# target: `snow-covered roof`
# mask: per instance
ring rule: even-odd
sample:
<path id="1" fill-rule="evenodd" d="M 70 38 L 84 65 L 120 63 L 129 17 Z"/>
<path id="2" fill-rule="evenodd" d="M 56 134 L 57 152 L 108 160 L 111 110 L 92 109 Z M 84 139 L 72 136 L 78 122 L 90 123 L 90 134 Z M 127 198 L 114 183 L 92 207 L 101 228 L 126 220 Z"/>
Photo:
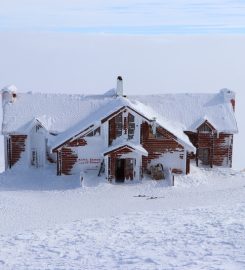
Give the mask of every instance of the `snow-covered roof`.
<path id="1" fill-rule="evenodd" d="M 89 96 L 79 95 L 57 94 L 30 93 L 18 93 L 14 103 L 5 103 L 2 110 L 4 111 L 2 129 L 3 134 L 12 133 L 26 133 L 28 125 L 33 122 L 33 119 L 38 119 L 47 130 L 52 133 L 58 133 L 52 145 L 53 147 L 66 140 L 92 125 L 96 126 L 105 117 L 124 106 L 129 107 L 141 114 L 148 119 L 156 118 L 157 123 L 175 135 L 179 141 L 193 149 L 192 145 L 183 131 L 195 131 L 198 124 L 207 119 L 219 132 L 224 132 L 237 133 L 237 126 L 232 107 L 227 96 L 234 93 L 227 90 L 223 90 L 215 94 L 169 94 L 137 96 L 119 97 L 115 98 L 112 90 L 103 95 L 93 95 Z"/>
<path id="2" fill-rule="evenodd" d="M 102 107 L 112 100 L 112 97 L 106 97 L 102 95 L 87 96 L 79 95 L 33 93 L 32 93 L 18 93 L 14 103 L 6 103 L 3 109 L 4 113 L 3 118 L 3 124 L 2 133 L 25 133 L 26 124 L 31 123 L 34 119 L 38 119 L 46 129 L 53 133 L 60 133 L 65 131 L 73 126 L 80 121 L 90 116 L 90 114 Z"/>
<path id="3" fill-rule="evenodd" d="M 122 97 L 118 96 L 117 98 L 113 97 L 107 103 L 102 106 L 97 110 L 91 113 L 88 117 L 84 118 L 73 126 L 57 136 L 51 144 L 53 146 L 50 148 L 54 149 L 59 146 L 67 140 L 73 137 L 75 137 L 79 134 L 84 130 L 88 130 L 90 128 L 95 128 L 100 125 L 100 121 L 109 116 L 114 112 L 122 108 L 127 107 L 134 110 L 139 113 L 144 117 L 150 120 L 158 114 L 150 108 L 141 103 L 137 101 L 131 101 L 127 98 Z M 179 126 L 172 122 L 170 122 L 162 116 L 158 115 L 157 123 L 171 132 L 178 138 L 179 142 L 186 146 L 189 150 L 193 151 L 195 150 L 190 142 L 188 137 L 182 131 Z"/>
<path id="4" fill-rule="evenodd" d="M 96 110 L 92 111 L 87 117 L 81 117 L 81 120 L 78 122 L 73 126 L 65 131 L 61 133 L 53 140 L 52 145 L 52 149 L 53 149 L 59 146 L 66 141 L 66 140 L 76 136 L 82 132 L 83 130 L 88 131 L 89 128 L 95 128 L 101 124 L 101 120 L 107 116 L 118 110 L 123 107 L 127 106 L 128 104 L 127 100 L 123 98 L 117 97 L 119 98 L 113 98 L 109 99 L 106 103 L 101 106 Z"/>
<path id="5" fill-rule="evenodd" d="M 234 92 L 223 88 L 219 93 L 213 94 L 172 94 L 132 96 L 128 98 L 133 101 L 138 101 L 155 110 L 160 115 L 165 117 L 170 122 L 175 122 L 185 131 L 196 131 L 196 129 L 200 124 L 206 120 L 215 127 L 218 132 L 238 133 L 237 125 L 231 102 L 227 99 L 227 95 L 231 95 L 234 96 Z"/>

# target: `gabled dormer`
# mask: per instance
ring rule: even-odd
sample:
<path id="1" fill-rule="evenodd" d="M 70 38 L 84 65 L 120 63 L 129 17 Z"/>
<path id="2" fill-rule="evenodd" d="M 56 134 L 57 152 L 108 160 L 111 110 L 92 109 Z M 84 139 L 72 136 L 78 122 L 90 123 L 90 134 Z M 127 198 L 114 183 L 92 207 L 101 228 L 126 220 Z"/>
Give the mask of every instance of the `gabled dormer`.
<path id="1" fill-rule="evenodd" d="M 204 122 L 196 128 L 197 132 L 204 133 L 211 133 L 216 131 L 216 130 L 212 124 L 207 120 L 204 120 Z"/>

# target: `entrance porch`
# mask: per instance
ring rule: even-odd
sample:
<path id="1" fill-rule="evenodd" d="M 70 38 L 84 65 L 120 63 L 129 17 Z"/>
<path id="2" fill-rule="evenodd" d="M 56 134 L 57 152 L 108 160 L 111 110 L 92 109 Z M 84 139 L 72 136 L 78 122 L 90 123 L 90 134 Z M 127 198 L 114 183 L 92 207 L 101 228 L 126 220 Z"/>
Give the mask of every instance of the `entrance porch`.
<path id="1" fill-rule="evenodd" d="M 140 180 L 142 177 L 142 156 L 147 156 L 147 151 L 141 146 L 124 145 L 122 145 L 115 147 L 111 147 L 111 150 L 105 153 L 104 152 L 105 160 L 105 171 L 108 181 L 113 182 L 111 181 L 120 182 L 124 182 L 128 180 Z"/>

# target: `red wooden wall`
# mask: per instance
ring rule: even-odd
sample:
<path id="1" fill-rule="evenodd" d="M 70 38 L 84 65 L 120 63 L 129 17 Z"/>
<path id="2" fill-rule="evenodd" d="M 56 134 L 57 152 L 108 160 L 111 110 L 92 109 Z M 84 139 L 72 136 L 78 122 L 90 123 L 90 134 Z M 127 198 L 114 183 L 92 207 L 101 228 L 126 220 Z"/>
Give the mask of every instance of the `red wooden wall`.
<path id="1" fill-rule="evenodd" d="M 27 135 L 11 135 L 8 140 L 7 143 L 7 151 L 8 161 L 8 165 L 10 168 L 18 162 L 21 156 L 21 153 L 25 151 Z"/>
<path id="2" fill-rule="evenodd" d="M 73 141 L 66 144 L 60 149 L 58 150 L 57 159 L 57 173 L 58 175 L 62 174 L 67 175 L 71 174 L 71 172 L 73 168 L 77 161 L 78 157 L 76 153 L 73 150 L 74 147 L 83 146 L 85 146 L 87 143 L 84 139 L 80 137 Z"/>
<path id="3" fill-rule="evenodd" d="M 222 133 L 217 134 L 217 132 L 202 133 L 200 132 L 195 133 L 193 132 L 186 132 L 186 133 L 190 139 L 190 140 L 197 149 L 196 160 L 197 160 L 197 164 L 200 165 L 200 163 L 198 157 L 198 153 L 200 148 L 208 149 L 209 151 L 209 163 L 210 167 L 215 166 L 213 165 L 218 166 L 231 167 L 232 165 L 232 160 L 233 140 L 233 136 L 232 134 Z"/>
<path id="4" fill-rule="evenodd" d="M 156 137 L 151 133 L 151 128 L 147 122 L 144 122 L 141 126 L 141 142 L 143 146 L 148 152 L 148 157 L 143 157 L 143 161 L 142 165 L 144 170 L 148 169 L 147 168 L 147 165 L 150 161 L 159 157 L 163 154 L 166 153 L 172 153 L 177 152 L 182 153 L 184 154 L 184 150 L 183 146 L 178 143 L 175 139 L 177 138 L 166 130 L 158 127 L 157 130 L 158 133 L 164 137 L 160 138 Z M 182 170 L 179 168 L 173 168 L 174 172 L 182 173 Z M 184 155 L 182 155 L 182 160 L 183 158 Z"/>

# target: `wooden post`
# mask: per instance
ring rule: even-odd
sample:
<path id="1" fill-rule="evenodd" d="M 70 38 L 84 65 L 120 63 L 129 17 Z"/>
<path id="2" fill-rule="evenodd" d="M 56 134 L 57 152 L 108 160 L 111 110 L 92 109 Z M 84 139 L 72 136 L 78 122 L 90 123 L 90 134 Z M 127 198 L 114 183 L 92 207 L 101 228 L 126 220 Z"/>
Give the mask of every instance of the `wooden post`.
<path id="1" fill-rule="evenodd" d="M 211 137 L 211 142 L 210 157 L 210 167 L 213 168 L 213 163 L 214 149 L 214 133 L 212 130 Z"/>
<path id="2" fill-rule="evenodd" d="M 196 155 L 196 165 L 198 168 L 199 164 L 199 131 L 197 131 L 197 140 Z"/>
<path id="3" fill-rule="evenodd" d="M 11 156 L 11 137 L 9 138 L 7 138 L 7 160 L 8 166 L 6 167 L 11 168 L 12 167 Z"/>
<path id="4" fill-rule="evenodd" d="M 190 172 L 190 155 L 187 151 L 186 153 L 186 174 L 189 174 Z"/>
<path id="5" fill-rule="evenodd" d="M 61 174 L 61 155 L 59 150 L 57 150 L 56 154 L 57 152 L 57 176 L 60 176 Z"/>
<path id="6" fill-rule="evenodd" d="M 198 156 L 199 154 L 199 150 L 197 146 L 196 155 L 196 165 L 198 168 L 199 164 Z"/>

